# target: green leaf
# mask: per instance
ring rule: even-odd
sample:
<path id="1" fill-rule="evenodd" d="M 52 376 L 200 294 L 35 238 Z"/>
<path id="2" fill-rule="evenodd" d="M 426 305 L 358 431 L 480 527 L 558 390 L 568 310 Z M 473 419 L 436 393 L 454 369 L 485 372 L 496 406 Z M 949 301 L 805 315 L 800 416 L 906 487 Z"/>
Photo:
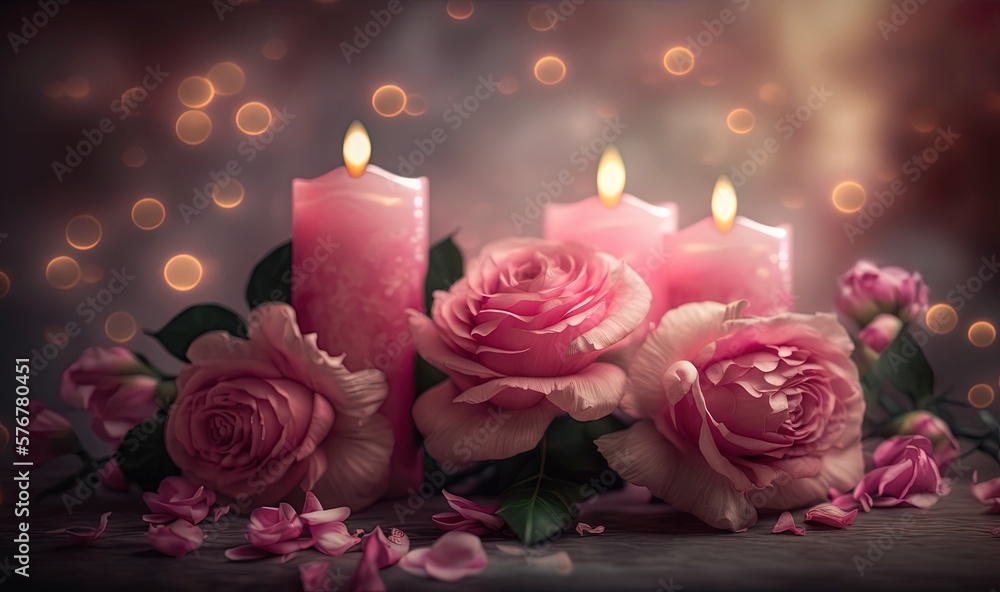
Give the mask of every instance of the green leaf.
<path id="1" fill-rule="evenodd" d="M 118 461 L 122 471 L 129 480 L 137 484 L 145 491 L 155 491 L 164 477 L 180 474 L 180 470 L 170 458 L 166 450 L 164 439 L 166 413 L 156 415 L 155 427 L 151 431 L 147 421 L 136 426 L 127 433 L 118 449 Z"/>
<path id="2" fill-rule="evenodd" d="M 292 245 L 290 240 L 274 249 L 257 264 L 251 274 L 246 290 L 246 299 L 251 309 L 265 302 L 276 302 L 291 303 L 292 267 Z"/>
<path id="3" fill-rule="evenodd" d="M 612 416 L 588 422 L 579 422 L 566 415 L 555 419 L 546 432 L 547 451 L 546 464 L 549 468 L 548 473 L 552 476 L 576 482 L 587 482 L 593 477 L 609 469 L 606 459 L 600 454 L 594 441 L 606 434 L 622 430 L 627 427 L 624 422 Z"/>
<path id="4" fill-rule="evenodd" d="M 431 247 L 429 255 L 427 274 L 425 280 L 425 303 L 426 311 L 430 313 L 433 303 L 433 292 L 439 290 L 446 290 L 463 276 L 464 271 L 462 254 L 449 235 Z"/>
<path id="5" fill-rule="evenodd" d="M 185 362 L 189 362 L 186 353 L 189 346 L 195 339 L 204 334 L 213 331 L 226 331 L 232 335 L 242 337 L 246 337 L 246 325 L 243 319 L 232 311 L 224 307 L 216 305 L 197 305 L 184 310 L 170 321 L 161 329 L 154 333 L 146 332 L 158 341 L 166 350 L 177 358 Z"/>
<path id="6" fill-rule="evenodd" d="M 872 365 L 868 374 L 876 387 L 880 387 L 887 381 L 902 393 L 910 398 L 916 408 L 922 408 L 933 399 L 934 381 L 933 371 L 922 350 L 905 328 L 897 336 L 880 354 L 878 358 Z M 883 395 L 881 399 L 887 399 Z"/>

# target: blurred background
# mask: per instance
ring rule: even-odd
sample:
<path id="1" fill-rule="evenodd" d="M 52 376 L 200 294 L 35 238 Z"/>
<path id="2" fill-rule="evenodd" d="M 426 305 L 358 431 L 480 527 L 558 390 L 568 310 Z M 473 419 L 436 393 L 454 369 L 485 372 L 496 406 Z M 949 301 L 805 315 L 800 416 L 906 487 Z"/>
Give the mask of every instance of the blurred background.
<path id="1" fill-rule="evenodd" d="M 0 307 L 4 360 L 60 350 L 33 381 L 34 396 L 83 424 L 87 413 L 68 409 L 58 401 L 58 377 L 86 346 L 120 344 L 145 354 L 167 371 L 178 367 L 147 335 L 188 305 L 216 301 L 244 313 L 243 288 L 255 261 L 291 236 L 291 180 L 318 176 L 342 164 L 341 145 L 349 122 L 362 119 L 372 139 L 372 163 L 405 176 L 429 176 L 431 241 L 453 233 L 467 254 L 491 240 L 512 235 L 541 236 L 542 219 L 513 222 L 566 169 L 573 179 L 553 201 L 568 203 L 593 195 L 602 134 L 612 136 L 627 169 L 626 191 L 650 202 L 676 201 L 682 228 L 708 216 L 712 188 L 720 173 L 733 177 L 741 214 L 768 225 L 792 224 L 795 306 L 800 311 L 832 310 L 837 279 L 859 256 L 920 271 L 931 288 L 931 301 L 956 307 L 953 329 L 930 337 L 926 351 L 939 377 L 937 388 L 962 401 L 977 383 L 999 388 L 998 343 L 977 348 L 968 332 L 974 322 L 1000 323 L 1000 279 L 971 283 L 969 296 L 954 296 L 1000 249 L 996 160 L 1000 147 L 1000 2 L 722 0 L 718 1 L 294 1 L 94 2 L 4 2 L 2 20 L 9 46 L 1 51 L 5 93 L 0 94 L 5 123 L 4 196 L 0 201 Z M 413 155 L 438 127 L 447 132 L 430 155 Z M 213 192 L 212 183 L 234 161 L 236 182 Z M 109 298 L 107 289 L 116 273 L 129 277 L 126 288 Z M 475 107 L 456 109 L 486 81 Z M 82 327 L 79 336 L 64 335 L 69 321 Z"/>

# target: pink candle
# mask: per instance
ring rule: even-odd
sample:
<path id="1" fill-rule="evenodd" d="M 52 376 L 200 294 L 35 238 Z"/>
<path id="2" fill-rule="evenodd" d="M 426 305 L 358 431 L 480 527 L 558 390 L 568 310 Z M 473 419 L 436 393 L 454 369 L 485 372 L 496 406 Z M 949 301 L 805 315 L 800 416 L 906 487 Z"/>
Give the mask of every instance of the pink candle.
<path id="1" fill-rule="evenodd" d="M 317 332 L 319 346 L 333 355 L 346 354 L 345 363 L 350 371 L 376 367 L 387 375 L 388 397 L 379 411 L 391 422 L 395 438 L 389 495 L 401 495 L 421 480 L 421 459 L 417 448 L 411 412 L 414 395 L 414 353 L 405 308 L 422 309 L 428 250 L 428 179 L 402 178 L 377 167 L 348 162 L 348 167 L 341 167 L 313 180 L 293 180 L 293 302 L 303 333 Z"/>

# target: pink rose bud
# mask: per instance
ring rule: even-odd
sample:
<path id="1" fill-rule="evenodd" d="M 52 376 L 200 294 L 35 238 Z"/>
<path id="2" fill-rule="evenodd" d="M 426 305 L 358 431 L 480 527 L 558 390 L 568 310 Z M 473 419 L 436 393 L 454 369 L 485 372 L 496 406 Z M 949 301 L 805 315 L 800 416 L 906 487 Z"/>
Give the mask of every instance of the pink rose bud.
<path id="1" fill-rule="evenodd" d="M 952 433 L 947 423 L 937 416 L 929 412 L 917 410 L 906 413 L 896 418 L 888 424 L 887 429 L 888 435 L 896 435 L 900 436 L 915 435 L 924 436 L 931 442 L 933 449 L 933 457 L 940 473 L 945 473 L 953 461 L 958 458 L 961 452 L 960 444 Z"/>
<path id="2" fill-rule="evenodd" d="M 76 435 L 67 419 L 38 401 L 32 400 L 29 404 L 29 428 L 30 434 L 29 459 L 35 463 L 40 465 L 60 456 L 74 453 L 80 449 L 80 445 Z"/>
<path id="3" fill-rule="evenodd" d="M 858 333 L 858 338 L 875 352 L 880 353 L 896 338 L 903 325 L 903 321 L 894 315 L 882 313 L 876 317 Z"/>
<path id="4" fill-rule="evenodd" d="M 169 522 L 175 519 L 182 519 L 194 524 L 201 522 L 207 517 L 210 506 L 215 502 L 216 494 L 202 486 L 198 486 L 179 476 L 170 476 L 162 480 L 156 493 L 150 492 L 143 493 L 143 498 L 147 505 L 154 514 L 146 515 L 142 518 L 148 522 L 160 523 Z"/>
<path id="5" fill-rule="evenodd" d="M 87 410 L 92 415 L 94 432 L 103 440 L 114 443 L 119 442 L 129 430 L 148 418 L 153 417 L 157 409 L 156 390 L 160 382 L 154 371 L 140 361 L 128 350 L 118 347 L 108 349 L 93 347 L 85 350 L 79 359 L 66 370 L 61 379 L 60 394 L 63 401 L 70 406 Z"/>
<path id="6" fill-rule="evenodd" d="M 930 440 L 922 436 L 895 436 L 881 443 L 872 454 L 875 468 L 866 474 L 854 489 L 852 496 L 865 512 L 875 507 L 909 506 L 925 509 L 934 505 L 947 490 L 941 479 L 937 466 L 932 457 L 933 450 Z"/>
<path id="7" fill-rule="evenodd" d="M 909 322 L 928 307 L 928 290 L 919 273 L 911 272 L 899 267 L 878 267 L 870 261 L 861 260 L 839 279 L 839 293 L 836 300 L 838 308 L 862 327 L 867 326 L 879 313 L 886 313 L 897 316 L 904 322 Z"/>

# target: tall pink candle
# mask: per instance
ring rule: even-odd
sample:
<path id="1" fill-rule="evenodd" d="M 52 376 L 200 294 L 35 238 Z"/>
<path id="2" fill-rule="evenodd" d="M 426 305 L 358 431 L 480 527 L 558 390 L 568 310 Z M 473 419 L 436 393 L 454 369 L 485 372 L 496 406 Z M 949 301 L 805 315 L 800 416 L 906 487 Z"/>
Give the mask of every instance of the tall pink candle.
<path id="1" fill-rule="evenodd" d="M 427 267 L 428 241 L 428 180 L 402 178 L 370 164 L 357 179 L 350 176 L 345 166 L 312 180 L 293 180 L 293 263 L 297 278 L 292 291 L 293 302 L 303 333 L 317 332 L 319 346 L 334 355 L 346 353 L 345 364 L 350 371 L 376 367 L 386 374 L 389 395 L 380 411 L 392 424 L 395 442 L 393 452 L 389 495 L 398 496 L 421 480 L 421 465 L 411 413 L 414 395 L 414 353 L 405 308 L 423 309 L 423 288 Z M 325 245 L 334 244 L 332 252 Z"/>

